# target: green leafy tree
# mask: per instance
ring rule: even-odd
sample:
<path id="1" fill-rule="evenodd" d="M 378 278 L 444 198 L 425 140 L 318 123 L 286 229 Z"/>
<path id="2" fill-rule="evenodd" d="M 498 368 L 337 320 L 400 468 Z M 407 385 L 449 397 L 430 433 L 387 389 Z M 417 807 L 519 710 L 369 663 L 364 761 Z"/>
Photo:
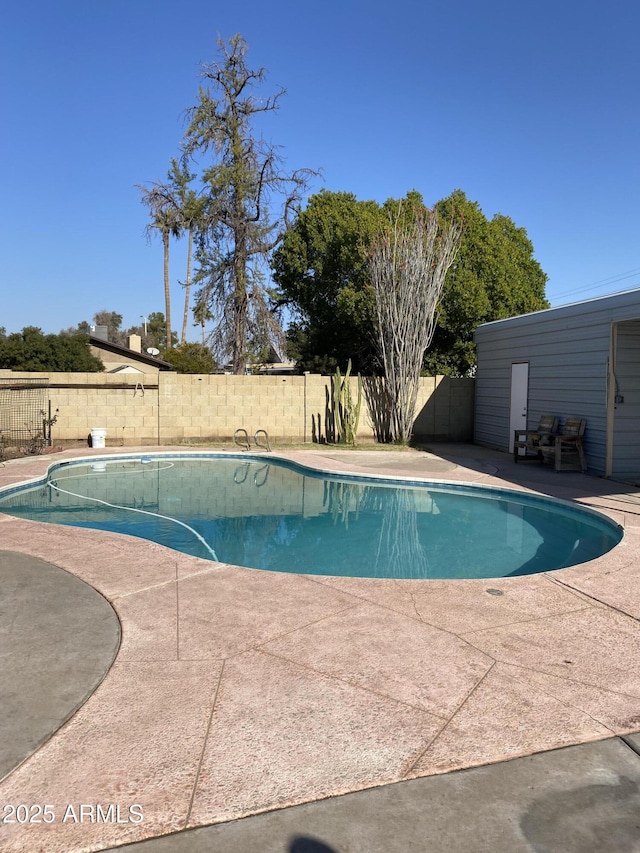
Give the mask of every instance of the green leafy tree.
<path id="1" fill-rule="evenodd" d="M 80 333 L 74 334 L 44 335 L 39 327 L 24 327 L 23 332 L 0 336 L 0 368 L 18 371 L 83 372 L 99 372 L 104 370 L 104 366 L 100 360 L 91 354 L 88 336 Z"/>
<path id="2" fill-rule="evenodd" d="M 446 220 L 457 216 L 462 222 L 464 231 L 458 254 L 447 275 L 436 315 L 437 324 L 433 340 L 425 358 L 424 368 L 429 374 L 470 375 L 475 365 L 474 330 L 482 323 L 543 309 L 550 306 L 545 297 L 546 275 L 533 255 L 534 249 L 525 229 L 519 227 L 508 217 L 498 213 L 488 221 L 477 202 L 470 201 L 462 190 L 457 190 L 436 205 L 437 209 Z"/>
<path id="3" fill-rule="evenodd" d="M 375 355 L 375 297 L 369 281 L 368 262 L 368 248 L 384 217 L 380 207 L 375 201 L 358 201 L 353 193 L 323 191 L 310 197 L 307 208 L 299 214 L 274 255 L 272 264 L 273 278 L 280 290 L 280 302 L 293 310 L 294 319 L 288 331 L 289 353 L 297 362 L 300 369 L 329 372 L 339 366 L 344 370 L 350 358 L 355 371 L 371 371 Z"/>
<path id="4" fill-rule="evenodd" d="M 390 199 L 380 208 L 375 202 L 360 202 L 350 193 L 323 192 L 311 197 L 307 208 L 300 213 L 273 259 L 273 277 L 281 290 L 281 300 L 293 310 L 293 321 L 288 331 L 289 352 L 301 369 L 327 372 L 353 358 L 354 368 L 364 374 L 380 372 L 381 366 L 375 354 L 375 303 L 367 269 L 367 250 L 380 219 L 396 210 L 401 201 Z M 435 206 L 445 220 L 456 217 L 462 222 L 463 234 L 457 257 L 447 273 L 436 313 L 436 329 L 423 363 L 424 373 L 468 376 L 475 364 L 474 331 L 480 323 L 549 307 L 544 294 L 547 277 L 533 256 L 533 247 L 524 229 L 517 227 L 509 217 L 498 214 L 488 221 L 477 202 L 469 201 L 460 189 Z M 404 201 L 407 209 L 422 202 L 420 194 L 411 190 Z"/>
<path id="5" fill-rule="evenodd" d="M 161 357 L 170 363 L 178 373 L 191 374 L 208 374 L 212 372 L 216 366 L 215 361 L 209 349 L 198 343 L 181 343 L 173 348 L 162 351 Z"/>
<path id="6" fill-rule="evenodd" d="M 217 351 L 230 354 L 234 373 L 245 373 L 252 327 L 262 327 L 272 336 L 277 330 L 264 286 L 264 266 L 282 238 L 312 174 L 308 169 L 285 174 L 276 148 L 256 133 L 254 123 L 259 116 L 275 111 L 284 89 L 265 97 L 253 92 L 264 81 L 265 69 L 253 70 L 246 64 L 247 42 L 238 34 L 228 41 L 218 40 L 220 59 L 202 67 L 202 80 L 196 105 L 188 111 L 188 125 L 183 142 L 183 152 L 190 162 L 202 164 L 202 181 L 205 187 L 207 228 L 202 233 L 197 255 L 199 266 L 197 276 L 196 315 L 200 320 L 208 313 L 215 318 L 214 338 Z"/>
<path id="7" fill-rule="evenodd" d="M 147 326 L 150 345 L 158 348 L 162 350 L 167 349 L 166 329 L 167 329 L 165 318 L 163 312 L 151 312 L 148 317 L 148 322 Z M 171 347 L 175 346 L 177 342 L 177 336 L 175 332 L 171 332 Z"/>
<path id="8" fill-rule="evenodd" d="M 73 336 L 79 333 L 88 336 L 92 334 L 92 326 L 105 326 L 107 329 L 107 339 L 112 343 L 122 345 L 126 345 L 126 333 L 120 328 L 124 317 L 120 314 L 104 309 L 95 313 L 91 323 L 85 320 L 78 323 L 76 327 L 70 327 L 60 332 L 60 335 Z"/>
<path id="9" fill-rule="evenodd" d="M 101 325 L 107 327 L 108 340 L 113 343 L 124 345 L 126 344 L 126 334 L 121 328 L 123 317 L 121 314 L 104 309 L 94 314 L 93 321 L 95 325 Z"/>
<path id="10" fill-rule="evenodd" d="M 130 327 L 125 334 L 129 335 L 136 334 L 140 336 L 142 341 L 142 348 L 143 352 L 152 347 L 162 350 L 167 349 L 166 344 L 166 332 L 167 328 L 164 312 L 151 312 L 146 318 L 146 323 L 141 324 Z M 176 332 L 172 332 L 171 342 L 173 347 L 177 344 L 178 340 Z"/>
<path id="11" fill-rule="evenodd" d="M 160 350 L 166 349 L 166 320 L 163 312 L 152 312 L 144 317 L 146 322 L 134 325 L 125 330 L 121 328 L 123 316 L 116 312 L 103 310 L 96 313 L 91 324 L 86 321 L 81 321 L 77 326 L 62 330 L 60 334 L 66 336 L 74 336 L 79 333 L 87 336 L 91 334 L 92 325 L 102 325 L 107 327 L 107 335 L 110 342 L 123 346 L 127 346 L 129 335 L 139 335 L 141 339 L 142 352 L 146 352 L 149 347 L 154 347 Z M 177 334 L 172 332 L 171 342 L 174 347 L 178 341 Z"/>

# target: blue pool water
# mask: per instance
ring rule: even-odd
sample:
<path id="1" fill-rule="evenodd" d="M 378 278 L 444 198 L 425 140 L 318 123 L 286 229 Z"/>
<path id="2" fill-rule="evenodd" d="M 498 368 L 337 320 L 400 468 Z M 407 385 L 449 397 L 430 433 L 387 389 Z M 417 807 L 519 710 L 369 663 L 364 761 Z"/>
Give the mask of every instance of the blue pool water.
<path id="1" fill-rule="evenodd" d="M 594 559 L 612 549 L 622 538 L 622 529 L 604 516 L 561 502 L 499 489 L 320 474 L 290 463 L 255 457 L 204 454 L 198 457 L 152 456 L 60 464 L 51 470 L 48 480 L 0 493 L 0 512 L 36 520 L 120 532 L 148 539 L 198 557 L 259 569 L 323 575 L 405 578 L 482 578 L 521 575 L 557 569 Z"/>

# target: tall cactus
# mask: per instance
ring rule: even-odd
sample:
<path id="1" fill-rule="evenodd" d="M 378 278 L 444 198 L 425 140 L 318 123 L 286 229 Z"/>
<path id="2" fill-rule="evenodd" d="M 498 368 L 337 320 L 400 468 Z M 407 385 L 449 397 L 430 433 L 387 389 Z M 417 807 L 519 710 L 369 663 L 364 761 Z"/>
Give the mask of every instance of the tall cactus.
<path id="1" fill-rule="evenodd" d="M 339 443 L 355 445 L 362 400 L 362 378 L 358 373 L 358 394 L 355 403 L 352 396 L 350 383 L 351 367 L 350 359 L 344 377 L 343 377 L 338 367 L 331 381 L 331 394 L 327 388 L 326 415 L 326 428 L 327 440 Z"/>

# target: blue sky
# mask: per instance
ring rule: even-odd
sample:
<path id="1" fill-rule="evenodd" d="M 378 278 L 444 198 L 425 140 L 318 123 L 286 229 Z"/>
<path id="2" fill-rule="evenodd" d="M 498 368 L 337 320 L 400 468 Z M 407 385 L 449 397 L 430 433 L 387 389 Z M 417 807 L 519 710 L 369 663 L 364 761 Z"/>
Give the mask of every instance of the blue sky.
<path id="1" fill-rule="evenodd" d="M 638 108 L 640 7 L 636 0 L 542 0 L 538 2 L 397 0 L 392 3 L 325 0 L 321 3 L 196 0 L 35 0 L 14 1 L 3 10 L 0 55 L 3 131 L 1 135 L 0 325 L 14 332 L 29 324 L 54 333 L 105 309 L 124 314 L 124 327 L 140 322 L 140 316 L 164 308 L 161 245 L 145 240 L 146 213 L 135 185 L 165 178 L 170 159 L 177 154 L 184 127 L 183 111 L 196 102 L 199 65 L 216 57 L 216 37 L 241 33 L 250 44 L 249 66 L 267 68 L 266 93 L 283 86 L 288 93 L 262 130 L 281 149 L 289 168 L 323 169 L 312 190 L 352 191 L 358 198 L 382 201 L 418 188 L 429 205 L 459 187 L 490 216 L 499 211 L 526 229 L 548 278 L 547 297 L 556 305 L 640 286 L 640 112 Z M 177 327 L 182 305 L 183 249 L 178 245 L 172 253 L 172 309 Z"/>

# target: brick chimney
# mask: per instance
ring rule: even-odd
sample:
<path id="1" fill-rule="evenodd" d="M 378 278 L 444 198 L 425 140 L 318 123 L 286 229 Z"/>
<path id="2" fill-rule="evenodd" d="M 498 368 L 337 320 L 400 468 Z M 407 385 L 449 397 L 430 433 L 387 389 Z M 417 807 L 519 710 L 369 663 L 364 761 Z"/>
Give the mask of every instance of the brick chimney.
<path id="1" fill-rule="evenodd" d="M 141 346 L 142 342 L 141 335 L 133 334 L 129 335 L 127 340 L 129 349 L 138 353 L 141 353 Z"/>

